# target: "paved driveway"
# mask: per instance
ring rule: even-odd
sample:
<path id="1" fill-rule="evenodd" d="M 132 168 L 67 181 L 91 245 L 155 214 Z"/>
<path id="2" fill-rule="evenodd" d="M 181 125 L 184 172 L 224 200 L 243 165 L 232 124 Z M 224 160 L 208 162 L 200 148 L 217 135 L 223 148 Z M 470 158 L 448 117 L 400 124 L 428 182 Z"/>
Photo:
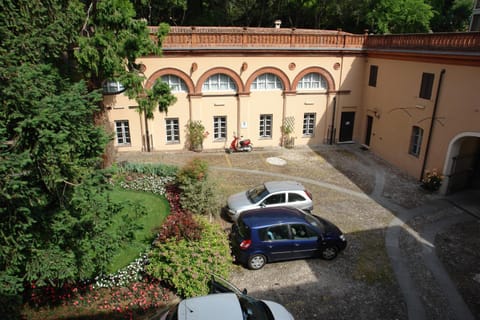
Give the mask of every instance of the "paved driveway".
<path id="1" fill-rule="evenodd" d="M 221 152 L 120 154 L 117 160 L 170 163 L 181 165 L 193 157 L 200 157 L 209 162 L 213 174 L 224 194 L 230 194 L 267 180 L 294 179 L 300 181 L 314 194 L 314 212 L 334 222 L 346 233 L 350 245 L 334 262 L 317 259 L 301 260 L 268 264 L 261 270 L 251 271 L 237 265 L 230 279 L 239 287 L 247 289 L 253 297 L 278 301 L 287 307 L 297 319 L 474 319 L 480 315 L 480 255 L 476 249 L 480 244 L 480 225 L 478 221 L 480 204 L 475 196 L 443 198 L 420 189 L 417 181 L 405 175 L 356 145 L 324 146 L 313 149 L 308 148 L 257 150 L 251 153 L 225 154 Z M 450 232 L 459 229 L 463 232 Z"/>

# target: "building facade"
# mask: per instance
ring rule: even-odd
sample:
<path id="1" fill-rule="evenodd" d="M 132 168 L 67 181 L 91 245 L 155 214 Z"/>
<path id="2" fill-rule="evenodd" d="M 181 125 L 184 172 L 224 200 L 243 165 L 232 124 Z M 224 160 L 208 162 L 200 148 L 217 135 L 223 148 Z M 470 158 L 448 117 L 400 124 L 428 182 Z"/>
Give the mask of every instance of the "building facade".
<path id="1" fill-rule="evenodd" d="M 150 56 L 139 59 L 146 78 L 145 87 L 151 87 L 158 80 L 168 82 L 178 101 L 164 113 L 156 111 L 153 120 L 147 120 L 137 111 L 136 103 L 120 93 L 105 95 L 104 100 L 109 119 L 116 134 L 115 145 L 119 152 L 152 150 L 167 151 L 187 149 L 186 126 L 189 121 L 200 121 L 206 129 L 203 148 L 224 150 L 230 143 L 234 134 L 250 138 L 255 147 L 276 147 L 285 145 L 285 126 L 290 128 L 289 138 L 298 146 L 357 142 L 414 177 L 421 179 L 427 171 L 436 169 L 446 177 L 442 192 L 446 193 L 478 185 L 480 180 L 480 98 L 480 34 L 475 32 L 446 34 L 391 35 L 387 36 L 357 35 L 334 31 L 269 28 L 173 27 L 163 44 L 163 56 Z"/>

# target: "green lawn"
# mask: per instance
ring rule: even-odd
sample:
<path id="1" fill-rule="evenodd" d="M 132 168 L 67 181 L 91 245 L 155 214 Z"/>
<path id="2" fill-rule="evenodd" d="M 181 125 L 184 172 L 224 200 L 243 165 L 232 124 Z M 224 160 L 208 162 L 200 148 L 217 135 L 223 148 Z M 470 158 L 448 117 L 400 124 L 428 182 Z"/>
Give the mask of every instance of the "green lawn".
<path id="1" fill-rule="evenodd" d="M 136 220 L 141 228 L 135 232 L 135 239 L 125 246 L 123 246 L 119 252 L 115 254 L 109 267 L 108 272 L 114 272 L 121 268 L 126 266 L 135 259 L 138 258 L 140 253 L 145 251 L 151 243 L 155 235 L 155 229 L 161 226 L 165 218 L 169 213 L 170 209 L 167 201 L 164 197 L 144 192 L 140 192 L 120 189 L 113 189 L 110 194 L 111 198 L 114 202 L 123 203 L 128 202 L 123 211 L 118 216 L 119 220 L 124 213 L 128 213 L 130 216 L 134 216 L 136 211 L 136 207 L 142 206 L 146 209 L 147 214 L 140 217 Z M 112 229 L 118 226 L 114 223 Z"/>

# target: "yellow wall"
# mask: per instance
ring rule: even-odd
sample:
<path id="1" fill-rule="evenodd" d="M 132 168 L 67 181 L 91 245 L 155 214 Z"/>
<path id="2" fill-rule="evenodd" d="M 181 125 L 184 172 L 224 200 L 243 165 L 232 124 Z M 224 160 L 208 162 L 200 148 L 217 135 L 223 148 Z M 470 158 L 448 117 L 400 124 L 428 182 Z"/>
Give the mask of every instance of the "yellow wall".
<path id="1" fill-rule="evenodd" d="M 295 118 L 293 137 L 296 145 L 319 145 L 328 141 L 332 119 L 335 119 L 336 143 L 339 138 L 341 112 L 355 112 L 354 142 L 365 143 L 367 116 L 373 116 L 373 122 L 370 149 L 381 157 L 415 177 L 419 178 L 422 172 L 441 70 L 446 69 L 437 106 L 437 119 L 431 141 L 429 156 L 424 169 L 443 169 L 447 162 L 449 146 L 455 138 L 469 132 L 478 134 L 480 130 L 480 106 L 478 96 L 480 89 L 480 67 L 442 63 L 429 63 L 413 57 L 397 59 L 376 55 L 352 54 L 340 55 L 316 54 L 299 52 L 291 55 L 243 55 L 236 53 L 229 55 L 207 55 L 147 57 L 138 60 L 146 66 L 145 76 L 151 84 L 164 69 L 172 70 L 188 79 L 191 89 L 189 93 L 177 93 L 177 102 L 170 107 L 167 114 L 156 111 L 153 120 L 149 120 L 148 124 L 153 140 L 153 150 L 185 150 L 185 126 L 189 120 L 200 120 L 210 134 L 204 142 L 204 149 L 222 149 L 229 146 L 234 133 L 250 138 L 255 147 L 275 147 L 281 145 L 281 127 L 284 117 Z M 144 120 L 135 109 L 136 102 L 128 100 L 123 94 L 105 97 L 105 103 L 109 107 L 108 116 L 113 126 L 114 120 L 129 120 L 131 140 L 131 146 L 118 146 L 118 151 L 142 151 L 142 134 L 145 130 Z M 214 72 L 227 72 L 238 81 L 238 94 L 223 94 L 201 93 L 201 82 Z M 294 85 L 308 70 L 319 71 L 331 82 L 327 91 L 297 91 Z M 252 91 L 246 86 L 257 76 L 265 72 L 277 74 L 283 81 L 285 90 L 261 91 Z M 178 118 L 180 123 L 180 143 L 170 144 L 165 141 L 165 118 Z M 418 98 L 423 71 L 435 74 L 431 100 Z M 227 139 L 222 141 L 214 141 L 213 132 L 213 116 L 227 116 Z M 412 126 L 421 127 L 424 131 L 420 155 L 416 156 L 409 154 Z M 272 138 L 259 138 L 259 118 L 261 114 L 273 114 Z M 303 115 L 307 112 L 316 114 L 315 135 L 306 137 L 302 135 Z M 368 86 L 370 65 L 379 66 L 376 87 Z M 336 98 L 336 114 L 332 113 Z"/>

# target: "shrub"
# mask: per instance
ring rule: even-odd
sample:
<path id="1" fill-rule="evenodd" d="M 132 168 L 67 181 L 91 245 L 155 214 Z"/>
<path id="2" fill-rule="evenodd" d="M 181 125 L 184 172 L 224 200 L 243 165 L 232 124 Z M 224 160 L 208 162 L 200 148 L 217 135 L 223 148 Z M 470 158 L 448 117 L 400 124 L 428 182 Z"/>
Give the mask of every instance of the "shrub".
<path id="1" fill-rule="evenodd" d="M 182 208 L 195 214 L 219 214 L 219 208 L 215 186 L 208 177 L 208 163 L 200 159 L 194 159 L 179 171 L 177 175 L 177 182 L 182 194 L 180 202 Z"/>
<path id="2" fill-rule="evenodd" d="M 201 240 L 191 241 L 184 239 L 178 241 L 172 238 L 162 243 L 156 242 L 149 254 L 150 264 L 146 266 L 146 272 L 155 277 L 164 280 L 166 284 L 176 290 L 177 294 L 184 297 L 188 297 L 208 294 L 209 288 L 208 284 L 212 273 L 226 278 L 229 274 L 232 261 L 228 240 L 226 233 L 221 229 L 219 225 L 209 223 L 205 218 L 199 216 L 195 216 L 196 220 L 202 228 L 202 236 Z"/>
<path id="3" fill-rule="evenodd" d="M 151 164 L 133 163 L 125 162 L 121 163 L 121 167 L 120 171 L 130 173 L 135 173 L 151 175 L 167 177 L 174 177 L 178 171 L 178 167 L 173 165 L 161 164 Z"/>
<path id="4" fill-rule="evenodd" d="M 169 215 L 166 220 L 161 227 L 157 241 L 161 242 L 165 242 L 170 239 L 176 240 L 178 241 L 184 239 L 192 241 L 193 240 L 199 240 L 201 236 L 202 227 L 195 221 L 191 213 L 181 212 L 176 212 Z"/>

